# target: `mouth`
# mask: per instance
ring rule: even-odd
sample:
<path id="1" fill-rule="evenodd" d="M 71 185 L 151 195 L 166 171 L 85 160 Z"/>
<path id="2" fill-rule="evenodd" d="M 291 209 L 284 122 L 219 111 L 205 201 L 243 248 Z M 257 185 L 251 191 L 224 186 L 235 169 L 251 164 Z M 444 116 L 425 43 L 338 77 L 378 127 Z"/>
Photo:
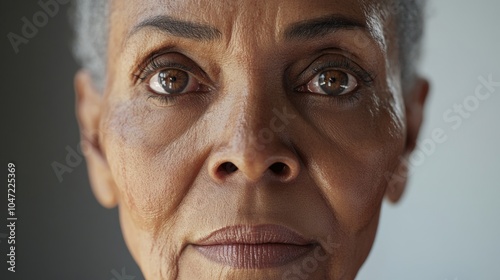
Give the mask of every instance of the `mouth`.
<path id="1" fill-rule="evenodd" d="M 195 249 L 208 259 L 217 263 L 236 268 L 252 269 L 277 267 L 282 266 L 297 259 L 313 250 L 318 243 L 313 240 L 307 239 L 295 232 L 283 226 L 277 225 L 261 225 L 257 226 L 236 226 L 226 227 L 213 232 L 193 245 Z"/>

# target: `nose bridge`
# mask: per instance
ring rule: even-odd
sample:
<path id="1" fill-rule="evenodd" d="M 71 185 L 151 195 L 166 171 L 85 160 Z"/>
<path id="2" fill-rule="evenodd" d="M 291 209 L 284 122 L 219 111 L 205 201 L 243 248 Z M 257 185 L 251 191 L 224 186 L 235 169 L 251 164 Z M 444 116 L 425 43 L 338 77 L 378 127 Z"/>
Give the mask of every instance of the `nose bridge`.
<path id="1" fill-rule="evenodd" d="M 280 103 L 284 103 L 282 90 L 274 84 L 265 80 L 276 79 L 279 77 L 272 77 L 268 70 L 261 64 L 255 61 L 246 61 L 243 59 L 239 59 L 236 66 L 231 69 L 231 77 L 228 77 L 225 96 L 227 96 L 229 111 L 230 109 L 229 121 L 226 125 L 227 139 L 231 138 L 241 145 L 256 145 L 255 141 L 259 134 L 265 134 L 269 127 L 275 123 L 274 118 L 274 112 Z M 282 131 L 274 131 L 276 133 Z"/>

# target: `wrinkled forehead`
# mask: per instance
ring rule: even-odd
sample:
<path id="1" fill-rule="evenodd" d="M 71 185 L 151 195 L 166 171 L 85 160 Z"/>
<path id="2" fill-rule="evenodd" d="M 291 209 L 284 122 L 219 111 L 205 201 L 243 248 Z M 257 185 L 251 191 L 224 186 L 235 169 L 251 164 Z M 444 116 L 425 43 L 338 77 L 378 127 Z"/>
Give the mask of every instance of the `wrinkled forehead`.
<path id="1" fill-rule="evenodd" d="M 351 17 L 358 20 L 363 20 L 364 7 L 368 5 L 358 1 L 332 0 L 314 0 L 310 1 L 296 0 L 241 0 L 237 1 L 231 0 L 221 0 L 217 1 L 209 0 L 146 0 L 129 2 L 121 1 L 114 1 L 112 6 L 113 10 L 118 11 L 129 17 L 127 21 L 129 23 L 137 22 L 153 15 L 162 14 L 167 14 L 175 17 L 197 22 L 205 23 L 216 26 L 225 33 L 232 30 L 232 26 L 236 23 L 243 23 L 249 25 L 271 25 L 279 28 L 287 24 L 285 23 L 299 21 L 306 18 L 317 17 L 329 13 L 335 13 Z"/>
<path id="2" fill-rule="evenodd" d="M 196 27 L 210 27 L 217 37 L 228 42 L 238 36 L 245 36 L 252 39 L 253 43 L 257 40 L 273 40 L 277 41 L 290 34 L 292 27 L 298 23 L 313 19 L 333 18 L 331 22 L 326 24 L 346 25 L 350 27 L 366 28 L 373 38 L 383 46 L 388 32 L 385 27 L 387 21 L 384 14 L 382 1 L 376 2 L 368 0 L 260 0 L 217 0 L 145 0 L 141 1 L 112 1 L 111 26 L 112 35 L 118 40 L 125 40 L 142 27 L 149 25 L 149 27 L 168 26 L 172 21 L 158 22 L 152 21 L 160 16 L 166 16 L 170 19 L 180 20 L 184 22 L 196 23 Z M 187 31 L 187 26 L 173 26 L 179 31 Z M 307 32 L 307 27 L 314 29 L 319 27 L 310 25 L 303 28 L 301 32 Z"/>

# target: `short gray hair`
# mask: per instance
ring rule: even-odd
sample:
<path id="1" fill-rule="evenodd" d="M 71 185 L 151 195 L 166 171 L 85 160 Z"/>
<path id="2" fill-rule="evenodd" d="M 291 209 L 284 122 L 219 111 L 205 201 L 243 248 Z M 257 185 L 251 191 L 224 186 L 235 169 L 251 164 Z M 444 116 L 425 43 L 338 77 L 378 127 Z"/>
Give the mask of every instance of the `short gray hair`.
<path id="1" fill-rule="evenodd" d="M 75 30 L 73 48 L 74 55 L 78 63 L 89 72 L 97 89 L 101 91 L 105 88 L 106 76 L 107 53 L 109 26 L 109 0 L 76 0 L 72 11 L 74 30 Z"/>
<path id="2" fill-rule="evenodd" d="M 407 89 L 412 86 L 417 74 L 418 66 L 422 48 L 422 41 L 424 30 L 426 0 L 395 0 L 397 3 L 396 18 L 398 25 L 399 58 L 400 62 L 400 66 L 402 71 L 401 76 L 403 89 Z"/>
<path id="3" fill-rule="evenodd" d="M 106 72 L 107 50 L 109 23 L 109 0 L 76 0 L 74 11 L 74 19 L 75 39 L 73 48 L 75 57 L 82 67 L 90 72 L 97 89 L 103 90 L 106 82 Z M 410 86 L 416 76 L 419 57 L 421 50 L 421 44 L 424 28 L 424 20 L 425 0 L 393 0 L 391 7 L 391 12 L 394 12 L 398 23 L 398 34 L 400 58 L 400 64 L 402 71 L 401 77 L 404 88 Z"/>

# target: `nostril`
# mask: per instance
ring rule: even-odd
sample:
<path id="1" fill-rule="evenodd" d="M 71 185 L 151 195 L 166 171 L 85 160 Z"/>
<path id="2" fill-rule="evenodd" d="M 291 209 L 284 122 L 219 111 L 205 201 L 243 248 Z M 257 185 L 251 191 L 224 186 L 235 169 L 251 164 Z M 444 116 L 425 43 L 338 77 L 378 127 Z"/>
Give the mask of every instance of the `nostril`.
<path id="1" fill-rule="evenodd" d="M 220 182 L 232 176 L 241 171 L 242 174 L 248 179 L 254 182 L 266 176 L 266 174 L 275 180 L 282 182 L 290 182 L 298 175 L 298 168 L 296 168 L 295 162 L 291 161 L 290 164 L 275 159 L 273 163 L 266 168 L 264 164 L 242 163 L 241 166 L 237 165 L 230 161 L 220 161 L 220 164 L 216 165 L 216 169 L 211 169 L 211 177 Z"/>
<path id="2" fill-rule="evenodd" d="M 227 174 L 230 174 L 238 170 L 237 166 L 230 162 L 225 162 L 220 165 L 218 169 L 219 172 L 223 172 Z"/>
<path id="3" fill-rule="evenodd" d="M 278 175 L 282 175 L 286 173 L 287 165 L 281 162 L 279 162 L 272 164 L 269 168 L 274 174 Z"/>

